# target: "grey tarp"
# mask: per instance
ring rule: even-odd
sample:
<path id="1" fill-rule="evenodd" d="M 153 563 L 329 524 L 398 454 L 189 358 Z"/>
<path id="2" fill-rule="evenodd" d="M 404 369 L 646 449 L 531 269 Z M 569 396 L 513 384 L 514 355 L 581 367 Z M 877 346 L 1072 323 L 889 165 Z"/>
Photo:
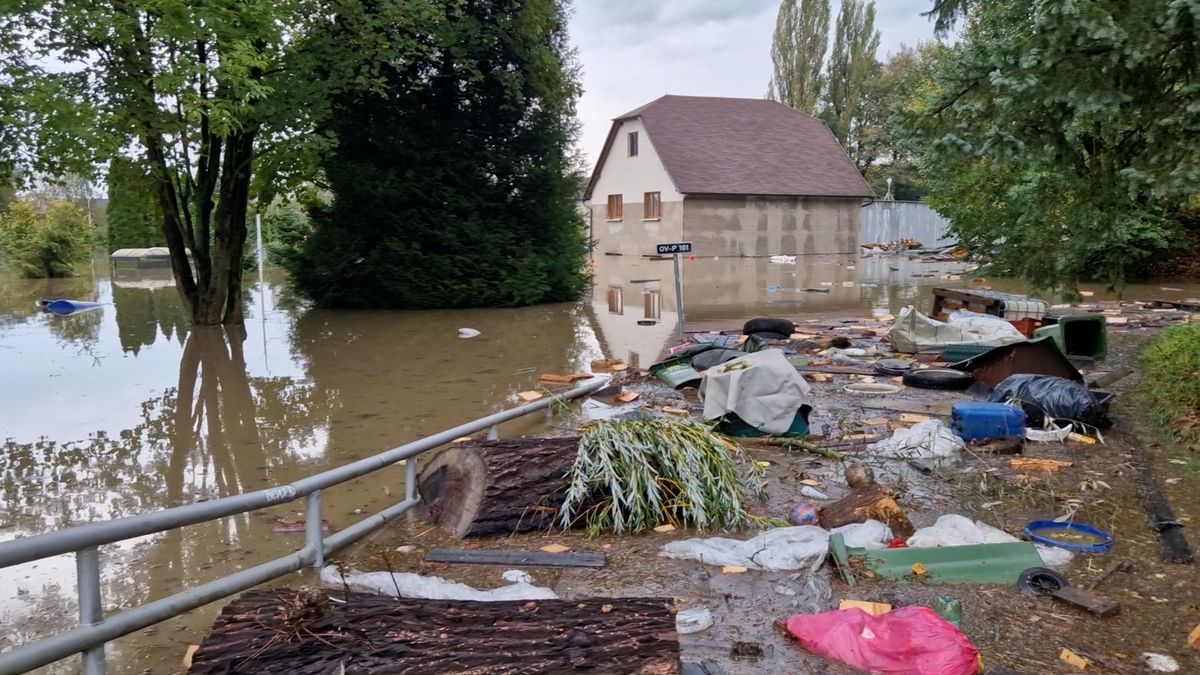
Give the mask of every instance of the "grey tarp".
<path id="1" fill-rule="evenodd" d="M 811 388 L 782 352 L 776 349 L 769 349 L 744 356 L 707 370 L 700 388 L 700 395 L 704 403 L 703 415 L 707 419 L 717 419 L 734 412 L 746 423 L 767 434 L 783 434 L 788 431 L 799 408 L 805 405 L 812 406 Z"/>
<path id="2" fill-rule="evenodd" d="M 1000 346 L 1025 340 L 1024 336 L 1008 322 L 997 317 L 959 313 L 948 323 L 942 322 L 925 315 L 910 306 L 903 308 L 887 335 L 896 351 L 904 353 L 938 353 L 949 344 L 974 344 L 988 346 Z"/>

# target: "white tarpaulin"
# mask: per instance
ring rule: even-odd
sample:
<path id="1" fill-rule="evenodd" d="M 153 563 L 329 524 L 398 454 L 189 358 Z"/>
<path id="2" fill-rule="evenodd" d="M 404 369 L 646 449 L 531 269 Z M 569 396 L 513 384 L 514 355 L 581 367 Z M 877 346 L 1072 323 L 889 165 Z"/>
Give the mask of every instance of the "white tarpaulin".
<path id="1" fill-rule="evenodd" d="M 896 350 L 903 353 L 937 353 L 949 344 L 975 344 L 989 346 L 1000 346 L 1023 341 L 1027 339 L 1016 328 L 1006 321 L 997 317 L 966 312 L 954 314 L 949 323 L 938 321 L 909 306 L 902 309 L 887 335 Z"/>
<path id="2" fill-rule="evenodd" d="M 703 414 L 705 419 L 718 419 L 731 412 L 736 414 L 749 425 L 767 434 L 782 434 L 787 433 L 800 406 L 812 405 L 811 388 L 782 352 L 776 349 L 766 349 L 733 360 L 705 371 L 700 391 L 704 406 Z"/>

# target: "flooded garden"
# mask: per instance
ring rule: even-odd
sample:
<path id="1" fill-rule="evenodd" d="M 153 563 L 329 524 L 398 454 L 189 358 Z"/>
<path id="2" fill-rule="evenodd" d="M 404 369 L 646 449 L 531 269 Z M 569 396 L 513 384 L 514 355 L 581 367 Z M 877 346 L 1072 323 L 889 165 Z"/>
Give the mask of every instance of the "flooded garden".
<path id="1" fill-rule="evenodd" d="M 448 311 L 332 311 L 309 308 L 292 295 L 281 273 L 270 273 L 246 293 L 246 324 L 240 329 L 191 327 L 169 277 L 113 275 L 105 258 L 94 260 L 90 276 L 53 280 L 0 279 L 0 541 L 280 485 L 518 404 L 518 392 L 538 389 L 538 374 L 585 372 L 593 359 L 614 358 L 645 368 L 676 340 L 677 313 L 671 264 L 666 260 L 597 256 L 593 293 L 578 303 L 519 308 Z M 973 280 L 971 266 L 953 261 L 850 255 L 784 261 L 732 258 L 683 261 L 685 324 L 690 331 L 733 328 L 754 315 L 792 318 L 871 317 L 886 322 L 908 304 L 928 310 L 933 287 L 986 287 L 1020 292 L 1017 282 Z M 114 613 L 282 555 L 304 544 L 298 503 L 179 529 L 102 548 L 102 590 L 106 612 Z M 0 651 L 76 626 L 75 563 L 71 555 L 0 569 Z M 215 603 L 116 641 L 107 647 L 110 673 L 173 672 L 189 644 L 200 642 L 222 603 Z M 330 491 L 324 497 L 324 515 L 334 531 L 403 498 L 403 467 L 381 471 Z M 636 566 L 605 579 L 605 588 L 664 590 Z M 1197 285 L 1157 284 L 1126 289 L 1125 297 L 1195 297 Z M 67 316 L 41 312 L 36 301 L 59 298 L 100 302 L 100 308 Z M 407 539 L 428 529 L 419 516 L 411 512 L 376 540 Z M 541 431 L 547 422 L 537 415 L 501 427 L 501 439 Z M 579 589 L 602 582 L 591 575 L 565 574 L 562 584 Z M 77 662 L 68 658 L 46 672 L 76 672 Z M 656 534 L 636 546 L 651 559 Z M 1101 288 L 1085 288 L 1092 300 L 1112 299 Z M 460 339 L 459 328 L 477 329 L 479 337 Z M 283 582 L 314 581 L 309 572 Z M 359 547 L 369 557 L 374 543 Z"/>

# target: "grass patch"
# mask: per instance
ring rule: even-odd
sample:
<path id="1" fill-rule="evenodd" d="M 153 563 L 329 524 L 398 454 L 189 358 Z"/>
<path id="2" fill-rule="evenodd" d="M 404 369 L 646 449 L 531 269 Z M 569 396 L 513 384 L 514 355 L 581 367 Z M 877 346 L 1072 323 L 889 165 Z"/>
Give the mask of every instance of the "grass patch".
<path id="1" fill-rule="evenodd" d="M 1143 371 L 1139 387 L 1139 396 L 1153 422 L 1168 432 L 1185 448 L 1191 451 L 1200 450 L 1200 321 L 1169 328 L 1162 333 L 1158 340 L 1141 354 Z"/>
<path id="2" fill-rule="evenodd" d="M 702 426 L 666 420 L 596 421 L 583 426 L 577 457 L 569 475 L 570 486 L 560 513 L 560 526 L 568 528 L 582 524 L 590 536 L 605 532 L 642 532 L 667 523 L 680 527 L 693 526 L 700 530 L 778 524 L 769 519 L 748 513 L 747 502 L 763 497 L 764 471 L 749 458 L 745 451 Z"/>

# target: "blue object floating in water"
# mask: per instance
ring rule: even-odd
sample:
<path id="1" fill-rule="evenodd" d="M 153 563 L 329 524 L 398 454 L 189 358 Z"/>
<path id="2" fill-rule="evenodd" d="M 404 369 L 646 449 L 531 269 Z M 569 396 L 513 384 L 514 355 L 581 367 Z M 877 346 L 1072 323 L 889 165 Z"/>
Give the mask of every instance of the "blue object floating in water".
<path id="1" fill-rule="evenodd" d="M 55 300 L 41 300 L 37 301 L 37 305 L 45 311 L 53 313 L 62 316 L 66 316 L 79 312 L 97 309 L 103 306 L 106 303 L 61 299 Z"/>
<path id="2" fill-rule="evenodd" d="M 1110 550 L 1114 543 L 1112 534 L 1087 525 L 1073 522 L 1061 522 L 1045 520 L 1031 521 L 1023 530 L 1023 534 L 1031 540 L 1037 543 L 1063 548 L 1071 551 L 1085 553 L 1104 553 Z M 1071 537 L 1081 539 L 1079 543 L 1064 541 L 1063 537 Z"/>
<path id="3" fill-rule="evenodd" d="M 780 291 L 782 287 L 775 285 L 768 285 L 766 288 L 767 292 L 771 293 L 775 293 Z"/>

